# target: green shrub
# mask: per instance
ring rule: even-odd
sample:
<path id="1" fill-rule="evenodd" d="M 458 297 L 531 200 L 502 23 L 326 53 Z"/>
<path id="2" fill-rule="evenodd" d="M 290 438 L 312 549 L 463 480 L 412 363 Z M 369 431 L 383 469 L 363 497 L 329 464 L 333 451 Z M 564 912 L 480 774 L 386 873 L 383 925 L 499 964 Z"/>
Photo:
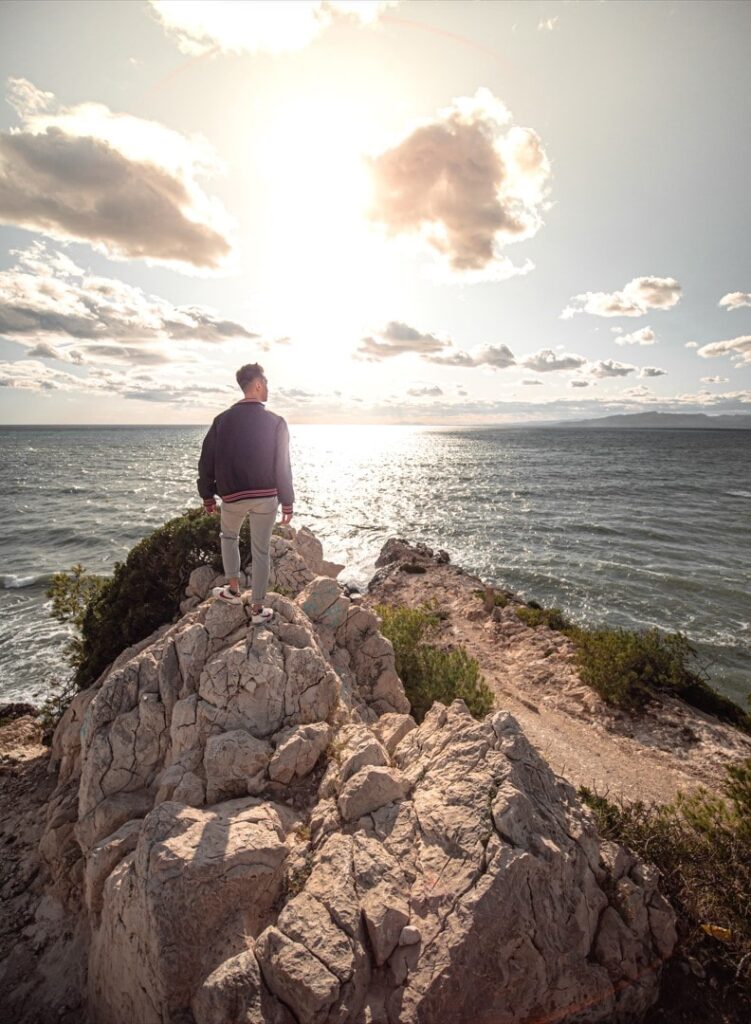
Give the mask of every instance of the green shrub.
<path id="1" fill-rule="evenodd" d="M 480 674 L 478 662 L 461 647 L 447 651 L 426 642 L 434 633 L 439 621 L 438 616 L 427 607 L 413 608 L 378 605 L 376 609 L 382 620 L 381 630 L 394 646 L 397 672 L 402 680 L 416 720 L 420 723 L 435 700 L 447 705 L 457 698 L 464 700 L 472 714 L 480 719 L 493 708 L 493 694 Z"/>
<path id="2" fill-rule="evenodd" d="M 503 591 L 493 591 L 493 603 L 494 607 L 505 607 L 508 603 L 508 598 Z M 486 591 L 483 589 L 474 589 L 472 593 L 475 596 L 484 601 L 486 596 Z"/>
<path id="3" fill-rule="evenodd" d="M 558 608 L 545 609 L 531 604 L 527 606 L 517 606 L 515 610 L 519 619 L 529 626 L 535 628 L 541 625 L 545 625 L 552 629 L 563 632 L 570 628 L 570 624 Z"/>
<path id="4" fill-rule="evenodd" d="M 160 626 L 173 620 L 177 614 L 191 571 L 201 564 L 209 564 L 221 572 L 221 557 L 218 518 L 208 515 L 201 508 L 189 510 L 158 528 L 141 541 L 129 552 L 124 563 L 116 562 L 112 578 L 104 580 L 86 576 L 79 565 L 69 573 L 56 574 L 49 592 L 53 602 L 53 614 L 65 621 L 72 621 L 81 631 L 68 652 L 75 671 L 75 682 L 80 687 L 87 687 L 126 648 L 147 637 Z M 244 564 L 250 556 L 249 542 L 244 531 L 241 537 L 241 558 Z"/>
<path id="5" fill-rule="evenodd" d="M 74 628 L 74 633 L 67 642 L 64 652 L 68 661 L 77 668 L 83 658 L 81 631 L 87 608 L 91 601 L 107 586 L 109 581 L 104 577 L 88 574 L 81 564 L 77 563 L 68 571 L 55 573 L 46 592 L 46 596 L 52 600 L 51 616 L 62 622 L 71 624 Z"/>
<path id="6" fill-rule="evenodd" d="M 703 677 L 691 666 L 697 656 L 697 650 L 683 633 L 663 633 L 655 628 L 639 631 L 632 631 L 617 627 L 585 628 L 570 623 L 557 608 L 545 609 L 532 600 L 525 607 L 516 607 L 516 615 L 533 629 L 543 624 L 567 635 L 574 644 L 577 665 L 582 681 L 596 690 L 607 703 L 636 711 L 658 693 L 667 693 L 746 732 L 751 734 L 751 715 L 734 702 L 715 691 Z"/>
<path id="7" fill-rule="evenodd" d="M 656 805 L 613 803 L 585 788 L 579 790 L 580 797 L 594 812 L 600 834 L 627 846 L 642 858 L 655 864 L 662 874 L 661 889 L 673 905 L 679 919 L 679 936 L 685 954 L 697 950 L 734 972 L 751 995 L 751 759 L 727 769 L 721 797 L 702 788 L 687 796 L 681 793 L 674 803 L 662 806 Z"/>
<path id="8" fill-rule="evenodd" d="M 690 673 L 686 666 L 687 659 L 693 649 L 682 634 L 662 635 L 656 628 L 640 632 L 606 628 L 589 630 L 577 629 L 572 631 L 581 678 L 609 702 L 621 706 L 640 707 L 658 690 L 677 691 L 688 679 Z"/>

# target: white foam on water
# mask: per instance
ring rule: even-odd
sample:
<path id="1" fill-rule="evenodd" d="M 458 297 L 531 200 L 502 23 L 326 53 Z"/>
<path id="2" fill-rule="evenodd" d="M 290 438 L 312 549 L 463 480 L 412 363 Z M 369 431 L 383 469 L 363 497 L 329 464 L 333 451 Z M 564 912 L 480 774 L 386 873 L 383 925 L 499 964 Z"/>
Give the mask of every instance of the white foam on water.
<path id="1" fill-rule="evenodd" d="M 44 574 L 27 575 L 23 576 L 21 575 L 8 574 L 0 576 L 0 580 L 4 589 L 21 589 L 32 585 L 45 579 Z"/>

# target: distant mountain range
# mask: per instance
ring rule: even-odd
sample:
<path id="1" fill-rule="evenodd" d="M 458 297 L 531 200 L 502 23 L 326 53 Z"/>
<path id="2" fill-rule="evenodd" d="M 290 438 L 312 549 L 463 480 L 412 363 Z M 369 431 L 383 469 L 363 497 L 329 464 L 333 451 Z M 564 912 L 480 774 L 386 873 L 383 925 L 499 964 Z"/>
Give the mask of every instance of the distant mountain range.
<path id="1" fill-rule="evenodd" d="M 751 414 L 710 415 L 703 413 L 688 414 L 674 413 L 646 412 L 631 414 L 617 414 L 603 417 L 580 420 L 557 421 L 549 422 L 547 426 L 564 428 L 568 427 L 591 428 L 607 427 L 614 428 L 685 428 L 718 429 L 751 429 Z"/>

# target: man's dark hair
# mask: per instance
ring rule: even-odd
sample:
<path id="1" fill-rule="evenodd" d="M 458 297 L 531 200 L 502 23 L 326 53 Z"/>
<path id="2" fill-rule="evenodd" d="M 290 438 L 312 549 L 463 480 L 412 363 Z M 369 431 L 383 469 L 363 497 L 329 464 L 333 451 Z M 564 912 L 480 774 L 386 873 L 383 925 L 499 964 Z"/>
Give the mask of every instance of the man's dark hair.
<path id="1" fill-rule="evenodd" d="M 243 365 L 237 372 L 236 377 L 237 383 L 244 392 L 254 379 L 264 376 L 264 368 L 257 363 Z"/>

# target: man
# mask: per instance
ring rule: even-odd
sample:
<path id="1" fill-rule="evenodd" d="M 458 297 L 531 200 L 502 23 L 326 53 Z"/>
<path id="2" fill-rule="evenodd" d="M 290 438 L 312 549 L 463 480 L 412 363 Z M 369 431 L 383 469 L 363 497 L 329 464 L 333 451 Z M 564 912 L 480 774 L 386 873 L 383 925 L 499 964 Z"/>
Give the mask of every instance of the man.
<path id="1" fill-rule="evenodd" d="M 268 395 L 267 379 L 261 366 L 255 363 L 246 365 L 237 370 L 236 379 L 245 397 L 216 417 L 204 440 L 199 463 L 198 490 L 208 514 L 217 514 L 215 494 L 222 497 L 220 528 L 221 549 L 224 571 L 229 584 L 213 591 L 219 599 L 236 604 L 241 602 L 239 583 L 240 564 L 239 533 L 246 516 L 250 517 L 252 565 L 252 622 L 258 624 L 269 622 L 274 610 L 262 606 L 268 585 L 269 563 L 269 547 L 278 504 L 282 503 L 282 524 L 290 523 L 293 513 L 294 496 L 289 455 L 289 433 L 285 420 L 264 408 Z"/>

